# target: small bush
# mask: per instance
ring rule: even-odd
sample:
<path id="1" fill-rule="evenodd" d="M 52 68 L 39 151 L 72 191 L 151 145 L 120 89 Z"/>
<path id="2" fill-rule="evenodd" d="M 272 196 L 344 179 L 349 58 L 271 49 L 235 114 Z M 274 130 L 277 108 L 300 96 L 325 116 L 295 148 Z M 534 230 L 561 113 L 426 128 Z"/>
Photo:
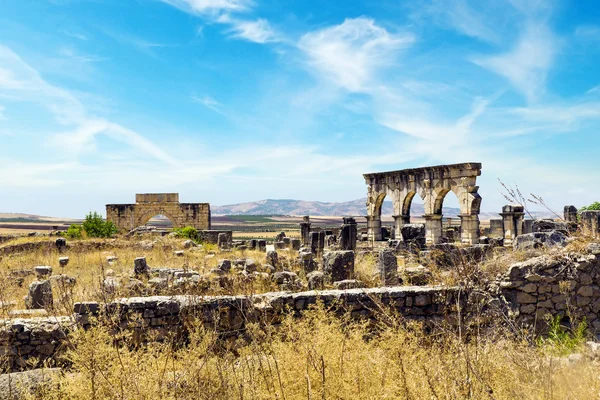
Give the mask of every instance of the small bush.
<path id="1" fill-rule="evenodd" d="M 183 228 L 177 228 L 173 229 L 173 231 L 178 238 L 185 238 L 190 239 L 196 241 L 198 240 L 198 233 L 197 229 L 191 226 L 187 226 Z"/>
<path id="2" fill-rule="evenodd" d="M 580 212 L 584 211 L 599 210 L 600 210 L 600 202 L 596 201 L 588 206 L 581 207 Z"/>
<path id="3" fill-rule="evenodd" d="M 95 212 L 91 212 L 86 215 L 85 221 L 82 223 L 82 227 L 88 237 L 110 237 L 118 232 L 117 227 L 110 221 L 105 221 L 99 213 Z"/>
<path id="4" fill-rule="evenodd" d="M 72 239 L 78 239 L 82 238 L 83 230 L 81 225 L 77 224 L 71 224 L 65 234 L 66 237 Z"/>
<path id="5" fill-rule="evenodd" d="M 540 346 L 558 355 L 567 355 L 574 352 L 585 343 L 587 334 L 587 324 L 585 320 L 578 323 L 575 327 L 571 329 L 561 324 L 561 317 L 558 315 L 550 319 L 550 329 L 546 337 L 541 337 L 538 342 Z"/>

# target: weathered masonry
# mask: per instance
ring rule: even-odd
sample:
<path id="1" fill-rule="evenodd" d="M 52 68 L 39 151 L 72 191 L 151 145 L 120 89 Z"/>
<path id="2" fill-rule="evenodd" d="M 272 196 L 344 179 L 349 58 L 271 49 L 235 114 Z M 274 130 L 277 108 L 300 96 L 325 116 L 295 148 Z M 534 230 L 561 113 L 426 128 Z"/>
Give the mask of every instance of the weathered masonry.
<path id="1" fill-rule="evenodd" d="M 178 228 L 188 226 L 192 226 L 200 230 L 209 230 L 211 227 L 211 222 L 210 207 L 209 203 L 179 203 L 179 193 L 153 193 L 151 194 L 136 194 L 136 204 L 106 204 L 106 210 L 107 220 L 112 222 L 121 230 L 130 230 L 136 227 L 144 225 L 153 217 L 157 215 L 164 215 L 173 223 L 173 227 Z"/>
<path id="2" fill-rule="evenodd" d="M 476 179 L 481 173 L 481 163 L 462 163 L 464 164 L 445 165 L 376 173 L 363 174 L 368 187 L 367 204 L 367 219 L 369 240 L 382 240 L 381 223 L 381 207 L 386 196 L 390 196 L 393 205 L 396 235 L 397 239 L 402 225 L 410 223 L 410 209 L 413 198 L 417 194 L 423 199 L 425 212 L 426 241 L 429 245 L 439 243 L 442 236 L 442 207 L 445 196 L 451 191 L 457 196 L 460 205 L 461 231 L 461 242 L 468 244 L 477 244 L 479 240 L 479 217 L 481 198 L 477 192 Z"/>

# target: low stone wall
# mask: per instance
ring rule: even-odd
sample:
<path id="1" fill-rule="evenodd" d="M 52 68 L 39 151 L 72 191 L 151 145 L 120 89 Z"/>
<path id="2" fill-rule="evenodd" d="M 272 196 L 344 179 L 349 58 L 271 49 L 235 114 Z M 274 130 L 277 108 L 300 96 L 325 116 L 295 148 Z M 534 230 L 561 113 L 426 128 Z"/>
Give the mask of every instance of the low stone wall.
<path id="1" fill-rule="evenodd" d="M 223 338 L 236 336 L 245 329 L 247 323 L 277 324 L 288 313 L 298 314 L 320 301 L 327 307 L 350 313 L 353 318 L 375 318 L 383 307 L 389 307 L 408 319 L 432 322 L 454 312 L 459 298 L 466 296 L 456 287 L 385 287 L 381 288 L 316 291 L 294 293 L 276 292 L 252 296 L 170 296 L 138 297 L 121 299 L 108 304 L 89 303 L 76 303 L 73 317 L 36 318 L 0 321 L 0 370 L 10 371 L 59 365 L 64 362 L 62 356 L 68 344 L 68 334 L 77 326 L 89 327 L 93 321 L 106 324 L 114 329 L 131 330 L 140 341 L 153 340 L 161 341 L 168 335 L 185 335 L 186 326 L 191 322 L 199 322 L 218 331 Z"/>
<path id="2" fill-rule="evenodd" d="M 571 255 L 557 254 L 538 257 L 513 265 L 498 281 L 496 285 L 492 290 L 506 305 L 509 309 L 509 315 L 520 325 L 525 325 L 533 327 L 539 332 L 548 329 L 548 318 L 558 316 L 564 324 L 585 319 L 592 334 L 600 335 L 600 245 L 591 245 L 588 249 L 588 254 Z"/>
<path id="3" fill-rule="evenodd" d="M 29 369 L 44 366 L 54 366 L 59 365 L 63 362 L 62 357 L 68 346 L 68 335 L 76 326 L 72 317 L 40 317 L 39 318 L 4 320 L 0 320 L 0 371 L 11 371 Z"/>

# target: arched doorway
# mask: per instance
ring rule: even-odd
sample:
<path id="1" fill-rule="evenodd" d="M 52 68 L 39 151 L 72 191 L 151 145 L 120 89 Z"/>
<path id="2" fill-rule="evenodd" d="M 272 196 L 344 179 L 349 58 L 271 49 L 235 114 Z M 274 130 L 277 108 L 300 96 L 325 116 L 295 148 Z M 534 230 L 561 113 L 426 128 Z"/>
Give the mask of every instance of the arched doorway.
<path id="1" fill-rule="evenodd" d="M 173 229 L 174 227 L 173 221 L 170 218 L 163 214 L 158 214 L 154 216 L 153 216 L 146 222 L 145 226 L 152 227 L 154 227 L 158 229 Z"/>

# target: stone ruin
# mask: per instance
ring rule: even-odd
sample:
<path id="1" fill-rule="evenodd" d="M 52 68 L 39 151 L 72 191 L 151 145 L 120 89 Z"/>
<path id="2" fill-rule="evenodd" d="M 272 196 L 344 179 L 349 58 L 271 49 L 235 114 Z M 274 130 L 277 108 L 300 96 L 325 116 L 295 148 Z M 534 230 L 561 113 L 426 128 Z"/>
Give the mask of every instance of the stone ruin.
<path id="1" fill-rule="evenodd" d="M 174 228 L 179 228 L 191 226 L 199 230 L 210 230 L 211 226 L 211 220 L 210 205 L 207 203 L 179 203 L 179 193 L 151 193 L 147 194 L 136 194 L 136 204 L 106 204 L 106 211 L 107 220 L 113 222 L 120 231 L 130 231 L 136 228 L 144 225 L 153 217 L 157 215 L 163 215 L 169 219 L 172 223 Z"/>
<path id="2" fill-rule="evenodd" d="M 481 200 L 476 183 L 476 179 L 481 173 L 481 163 L 465 163 L 459 164 L 409 169 L 395 171 L 363 174 L 365 181 L 368 186 L 367 201 L 367 220 L 369 240 L 377 241 L 383 239 L 381 217 L 381 211 L 384 199 L 389 196 L 393 204 L 395 227 L 395 239 L 400 239 L 399 234 L 403 225 L 410 224 L 410 209 L 413 198 L 418 194 L 424 202 L 425 212 L 425 236 L 427 244 L 439 244 L 443 237 L 442 212 L 444 198 L 451 190 L 457 197 L 460 205 L 461 233 L 461 242 L 467 244 L 477 244 L 479 240 L 479 215 Z"/>
<path id="3" fill-rule="evenodd" d="M 276 244 L 268 249 L 265 240 L 232 241 L 231 232 L 204 230 L 205 238 L 220 244 L 223 251 L 231 248 L 259 250 L 267 253 L 264 267 L 251 258 L 219 260 L 218 266 L 209 272 L 218 280 L 235 270 L 249 277 L 265 277 L 276 283 L 281 292 L 244 296 L 190 296 L 174 290 L 200 284 L 207 278 L 196 271 L 177 269 L 152 269 L 143 257 L 135 258 L 132 268 L 136 279 L 130 279 L 131 295 L 161 294 L 156 296 L 124 298 L 104 303 L 88 302 L 75 304 L 72 317 L 61 317 L 6 320 L 0 327 L 1 348 L 0 361 L 6 360 L 10 370 L 24 369 L 32 362 L 60 362 L 72 330 L 90 327 L 97 318 L 107 315 L 117 318 L 119 329 L 131 330 L 138 335 L 159 340 L 171 333 L 185 335 L 186 323 L 191 317 L 213 327 L 224 337 L 238 334 L 247 324 L 255 322 L 277 324 L 288 313 L 298 315 L 319 301 L 332 310 L 348 312 L 352 318 L 376 320 L 382 306 L 391 308 L 406 319 L 430 323 L 442 320 L 454 321 L 459 310 L 465 323 L 488 324 L 492 321 L 509 320 L 511 324 L 542 329 L 544 325 L 538 322 L 549 315 L 567 319 L 567 308 L 586 318 L 593 333 L 600 334 L 600 244 L 592 244 L 582 253 L 554 256 L 545 255 L 514 264 L 495 279 L 478 288 L 423 286 L 430 282 L 422 266 L 398 270 L 397 248 L 368 249 L 376 256 L 375 273 L 384 287 L 366 288 L 356 279 L 355 260 L 365 248 L 357 250 L 358 225 L 353 217 L 344 217 L 339 230 L 314 227 L 307 215 L 300 224 L 300 239 L 287 238 L 284 232 L 277 235 Z M 478 212 L 481 200 L 474 182 L 481 169 L 481 164 L 468 163 L 364 175 L 369 185 L 367 228 L 369 237 L 376 240 L 381 232 L 381 207 L 384 197 L 390 193 L 394 204 L 395 216 L 394 238 L 408 248 L 449 250 L 452 246 L 442 243 L 441 213 L 444 196 L 452 190 L 461 201 L 461 243 L 470 245 L 459 250 L 476 249 L 483 255 L 491 246 L 478 243 L 480 239 Z M 508 205 L 502 208 L 501 219 L 491 221 L 489 232 L 482 242 L 499 239 L 498 245 L 535 249 L 552 241 L 563 245 L 563 238 L 579 226 L 585 236 L 600 239 L 600 211 L 583 211 L 579 221 L 576 207 L 565 206 L 565 223 L 546 220 L 526 222 L 523 206 Z M 31 271 L 39 279 L 30 286 L 27 304 L 32 309 L 53 308 L 52 284 L 57 280 L 50 267 L 40 266 Z M 410 203 L 417 192 L 425 201 L 426 225 L 410 224 Z M 298 252 L 299 275 L 286 269 L 286 260 L 278 250 Z M 103 283 L 106 290 L 125 283 L 108 275 Z M 418 252 L 427 258 L 427 251 Z M 147 213 L 163 213 L 155 210 Z"/>

